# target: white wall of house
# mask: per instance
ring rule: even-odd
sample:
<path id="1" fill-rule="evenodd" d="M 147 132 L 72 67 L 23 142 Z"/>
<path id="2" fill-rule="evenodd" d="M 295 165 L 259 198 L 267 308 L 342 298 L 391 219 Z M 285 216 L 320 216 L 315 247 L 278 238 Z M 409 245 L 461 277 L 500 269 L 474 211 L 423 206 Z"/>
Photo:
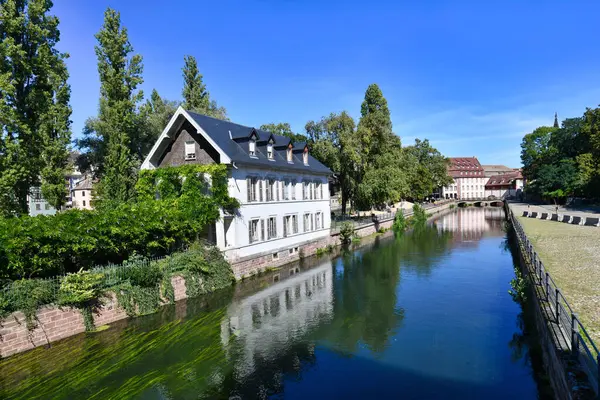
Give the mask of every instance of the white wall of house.
<path id="1" fill-rule="evenodd" d="M 232 169 L 229 180 L 229 194 L 240 202 L 241 206 L 236 215 L 231 217 L 225 216 L 217 223 L 217 245 L 224 250 L 227 258 L 232 261 L 240 258 L 289 250 L 293 252 L 298 245 L 326 237 L 330 234 L 331 219 L 330 214 L 330 202 L 327 176 L 307 173 L 300 173 L 239 166 Z M 254 195 L 250 194 L 257 201 L 248 201 L 248 179 L 252 179 Z M 303 186 L 305 182 L 312 186 L 312 200 L 308 189 L 308 199 L 303 198 Z M 269 179 L 274 181 L 273 187 L 277 188 L 272 197 L 267 198 Z M 251 224 L 256 221 L 257 230 L 252 228 L 253 239 L 251 243 Z M 269 228 L 270 218 L 274 218 L 274 231 Z M 294 231 L 293 216 L 296 216 L 297 233 Z M 288 226 L 284 231 L 284 222 L 289 215 Z M 285 182 L 289 182 L 288 190 L 284 188 Z M 290 184 L 295 181 L 295 186 Z M 260 186 L 261 192 L 257 191 Z"/>
<path id="2" fill-rule="evenodd" d="M 485 185 L 488 179 L 484 177 L 458 177 L 454 178 L 454 182 L 442 190 L 442 197 L 446 199 L 446 193 L 448 198 L 469 199 L 477 199 L 484 198 L 485 189 Z"/>

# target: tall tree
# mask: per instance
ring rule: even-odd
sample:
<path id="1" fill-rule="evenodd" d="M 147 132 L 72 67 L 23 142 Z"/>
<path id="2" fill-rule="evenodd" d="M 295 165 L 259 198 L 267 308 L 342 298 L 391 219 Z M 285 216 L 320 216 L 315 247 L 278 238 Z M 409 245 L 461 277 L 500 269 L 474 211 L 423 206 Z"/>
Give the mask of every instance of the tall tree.
<path id="1" fill-rule="evenodd" d="M 307 142 L 308 138 L 304 135 L 293 132 L 289 123 L 270 123 L 268 124 L 264 124 L 260 126 L 260 129 L 275 134 L 287 137 L 291 139 L 295 142 Z"/>
<path id="2" fill-rule="evenodd" d="M 209 93 L 203 81 L 203 76 L 199 71 L 195 57 L 189 55 L 184 57 L 184 65 L 183 70 L 184 86 L 182 91 L 183 99 L 183 107 L 188 110 L 220 119 L 227 120 L 227 113 L 225 108 L 217 105 L 216 101 L 210 99 Z"/>
<path id="3" fill-rule="evenodd" d="M 372 84 L 367 88 L 361 108 L 361 115 L 356 134 L 356 143 L 359 149 L 359 154 L 356 169 L 357 188 L 354 193 L 354 203 L 361 209 L 369 209 L 374 206 L 380 206 L 385 203 L 398 201 L 407 188 L 407 181 L 398 170 L 396 161 L 401 157 L 401 141 L 392 131 L 392 125 L 389 108 L 381 90 L 376 84 Z M 382 186 L 382 177 L 389 173 L 387 183 Z"/>
<path id="4" fill-rule="evenodd" d="M 142 57 L 138 55 L 128 56 L 134 50 L 129 41 L 126 28 L 121 25 L 120 13 L 108 7 L 105 13 L 103 26 L 95 36 L 99 43 L 95 48 L 98 61 L 98 69 L 101 83 L 99 111 L 98 117 L 93 123 L 93 130 L 99 133 L 106 151 L 104 162 L 102 179 L 99 186 L 99 196 L 102 201 L 128 201 L 133 197 L 136 178 L 136 167 L 142 155 L 131 152 L 144 121 L 139 114 L 137 105 L 143 98 L 143 92 L 136 89 L 142 82 Z"/>
<path id="5" fill-rule="evenodd" d="M 179 106 L 179 102 L 165 99 L 160 96 L 155 88 L 152 92 L 150 97 L 142 107 L 142 113 L 145 117 L 146 124 L 147 124 L 146 128 L 148 132 L 148 139 L 144 141 L 146 145 L 143 150 L 144 156 L 147 154 L 158 138 L 176 111 Z"/>
<path id="6" fill-rule="evenodd" d="M 311 154 L 317 159 L 330 168 L 334 173 L 341 190 L 341 197 L 342 213 L 345 214 L 347 203 L 351 198 L 355 185 L 354 175 L 356 163 L 358 159 L 358 148 L 355 142 L 355 122 L 345 111 L 339 114 L 332 113 L 327 117 L 323 117 L 319 122 L 309 121 L 305 126 L 311 145 Z"/>
<path id="7" fill-rule="evenodd" d="M 559 128 L 558 117 L 557 118 L 557 113 L 555 112 L 554 122 L 553 127 L 555 128 Z"/>
<path id="8" fill-rule="evenodd" d="M 525 135 L 521 144 L 521 158 L 523 165 L 523 174 L 527 180 L 533 180 L 537 175 L 541 167 L 545 164 L 551 162 L 554 151 L 554 149 L 551 145 L 551 140 L 552 133 L 557 129 L 552 127 L 543 126 L 537 128 L 531 133 Z"/>
<path id="9" fill-rule="evenodd" d="M 67 162 L 68 153 L 66 149 L 70 139 L 70 88 L 67 82 L 68 75 L 64 61 L 68 55 L 58 51 L 55 47 L 59 39 L 58 18 L 48 14 L 53 4 L 48 0 L 2 0 L 0 4 L 0 215 L 18 215 L 28 213 L 27 198 L 31 187 L 42 183 L 43 191 L 53 206 L 60 207 L 65 199 L 64 173 Z"/>

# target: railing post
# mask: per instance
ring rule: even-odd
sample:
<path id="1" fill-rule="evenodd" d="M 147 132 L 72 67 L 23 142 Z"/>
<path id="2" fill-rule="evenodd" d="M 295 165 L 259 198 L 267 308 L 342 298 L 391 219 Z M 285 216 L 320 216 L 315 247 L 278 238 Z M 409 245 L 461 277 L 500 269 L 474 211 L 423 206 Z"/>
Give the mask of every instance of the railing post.
<path id="1" fill-rule="evenodd" d="M 555 295 L 556 297 L 555 302 L 555 306 L 556 322 L 560 327 L 559 317 L 559 313 L 560 313 L 559 309 L 560 299 L 560 291 L 557 287 L 555 290 Z"/>
<path id="2" fill-rule="evenodd" d="M 572 312 L 571 317 L 571 350 L 573 355 L 576 355 L 578 351 L 577 327 L 578 319 L 576 314 Z"/>

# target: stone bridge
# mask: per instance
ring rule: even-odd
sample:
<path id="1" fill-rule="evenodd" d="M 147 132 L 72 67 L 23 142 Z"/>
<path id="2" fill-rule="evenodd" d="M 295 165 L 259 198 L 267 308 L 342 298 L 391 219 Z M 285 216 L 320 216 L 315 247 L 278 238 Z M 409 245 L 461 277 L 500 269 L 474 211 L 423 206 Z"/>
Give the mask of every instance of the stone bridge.
<path id="1" fill-rule="evenodd" d="M 474 199 L 456 200 L 457 206 L 460 207 L 474 206 L 479 207 L 484 207 L 488 206 L 497 207 L 503 207 L 505 202 L 501 199 L 490 199 L 484 198 L 486 199 Z"/>

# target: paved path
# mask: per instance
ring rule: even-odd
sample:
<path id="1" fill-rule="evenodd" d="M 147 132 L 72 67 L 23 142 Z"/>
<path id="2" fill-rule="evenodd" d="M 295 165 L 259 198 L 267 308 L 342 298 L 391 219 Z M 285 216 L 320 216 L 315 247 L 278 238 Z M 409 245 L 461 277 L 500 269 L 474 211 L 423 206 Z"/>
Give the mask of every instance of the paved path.
<path id="1" fill-rule="evenodd" d="M 522 215 L 522 211 L 528 211 L 542 213 L 540 212 L 556 213 L 555 205 L 537 205 L 525 203 L 511 203 L 511 205 L 518 215 Z M 573 208 L 569 208 L 567 209 L 559 205 L 558 212 L 561 215 L 565 215 L 564 214 L 572 216 L 589 217 L 600 217 L 600 212 L 595 212 L 589 211 L 577 210 Z"/>

